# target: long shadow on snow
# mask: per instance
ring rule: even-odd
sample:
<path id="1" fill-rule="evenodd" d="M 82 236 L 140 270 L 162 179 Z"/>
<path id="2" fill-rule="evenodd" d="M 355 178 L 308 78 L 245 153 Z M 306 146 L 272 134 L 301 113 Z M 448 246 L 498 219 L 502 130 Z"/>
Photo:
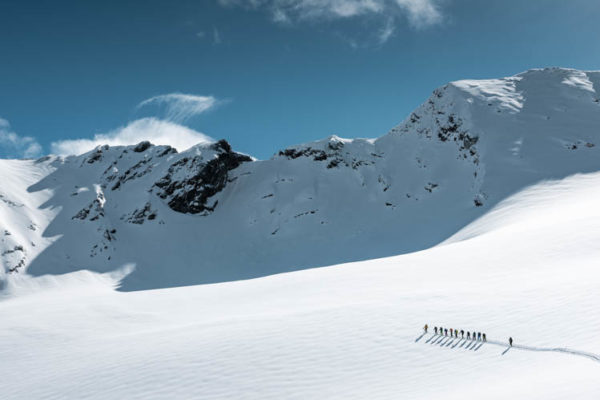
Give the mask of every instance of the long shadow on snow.
<path id="1" fill-rule="evenodd" d="M 452 349 L 456 347 L 462 348 L 463 347 L 468 350 L 477 351 L 487 344 L 499 346 L 507 346 L 501 355 L 505 355 L 509 350 L 514 349 L 539 352 L 554 352 L 574 355 L 587 358 L 600 363 L 600 355 L 592 353 L 566 348 L 552 348 L 518 345 L 509 346 L 505 343 L 497 341 L 471 341 L 467 339 L 460 338 L 451 347 Z M 453 343 L 455 338 L 451 338 L 443 336 L 438 338 L 438 335 L 433 334 L 425 343 L 438 344 L 442 347 L 448 347 Z M 426 334 L 422 334 L 415 342 L 422 338 Z M 445 342 L 444 339 L 448 339 Z M 437 339 L 433 341 L 432 339 Z"/>

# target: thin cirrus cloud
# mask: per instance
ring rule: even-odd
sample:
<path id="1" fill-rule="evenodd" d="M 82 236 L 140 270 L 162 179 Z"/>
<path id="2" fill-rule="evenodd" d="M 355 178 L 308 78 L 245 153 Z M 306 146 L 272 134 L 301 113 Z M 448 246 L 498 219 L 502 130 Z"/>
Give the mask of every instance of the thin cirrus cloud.
<path id="1" fill-rule="evenodd" d="M 162 116 L 164 120 L 180 123 L 184 122 L 195 116 L 204 113 L 217 106 L 219 103 L 215 97 L 211 96 L 202 96 L 179 93 L 169 93 L 171 94 L 158 95 L 145 100 L 138 104 L 137 110 L 147 109 L 156 106 L 158 114 Z"/>
<path id="2" fill-rule="evenodd" d="M 0 117 L 0 153 L 2 157 L 17 158 L 31 158 L 38 157 L 42 152 L 42 147 L 34 138 L 27 136 L 21 136 L 14 132 L 12 130 L 8 121 Z"/>
<path id="3" fill-rule="evenodd" d="M 439 4 L 441 0 L 218 0 L 221 5 L 227 7 L 242 7 L 248 9 L 269 11 L 273 22 L 290 24 L 303 21 L 338 20 L 362 17 L 377 17 L 382 19 L 382 27 L 377 34 L 377 41 L 382 44 L 386 42 L 394 33 L 396 24 L 403 17 L 407 18 L 412 27 L 420 29 L 440 23 L 443 19 Z"/>
<path id="4" fill-rule="evenodd" d="M 191 118 L 204 113 L 216 107 L 221 102 L 212 96 L 202 96 L 178 93 L 170 93 L 149 98 L 139 103 L 136 109 L 141 110 L 152 109 L 155 116 L 137 119 L 110 132 L 97 134 L 90 138 L 56 141 L 51 144 L 51 150 L 53 154 L 62 155 L 75 155 L 82 154 L 95 148 L 100 145 L 120 146 L 133 145 L 146 140 L 158 145 L 169 145 L 180 151 L 185 150 L 197 144 L 215 142 L 211 137 L 183 125 L 182 124 Z"/>
<path id="5" fill-rule="evenodd" d="M 108 133 L 96 134 L 92 139 L 79 139 L 58 141 L 51 144 L 52 153 L 58 155 L 79 155 L 94 149 L 98 146 L 107 144 L 111 146 L 118 146 L 133 145 L 146 140 L 158 145 L 169 145 L 180 151 L 185 150 L 197 144 L 214 142 L 215 140 L 204 134 L 184 126 L 176 123 L 155 118 L 143 118 L 131 122 L 125 126 L 116 129 Z"/>

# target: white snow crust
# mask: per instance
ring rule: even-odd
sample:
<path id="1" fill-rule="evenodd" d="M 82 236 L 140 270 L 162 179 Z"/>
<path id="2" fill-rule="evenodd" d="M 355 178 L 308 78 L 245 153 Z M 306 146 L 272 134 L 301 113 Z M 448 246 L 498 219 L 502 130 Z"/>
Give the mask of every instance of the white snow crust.
<path id="1" fill-rule="evenodd" d="M 114 291 L 119 278 L 83 271 L 52 277 L 12 276 L 10 287 L 0 302 L 0 373 L 3 383 L 2 398 L 9 399 L 382 399 L 596 399 L 600 390 L 600 313 L 600 274 L 597 261 L 600 256 L 600 172 L 537 185 L 513 196 L 443 244 L 425 251 L 394 257 L 281 274 L 247 281 L 132 292 Z M 488 344 L 421 334 L 423 324 L 486 332 Z M 507 347 L 508 336 L 515 338 L 515 348 Z"/>

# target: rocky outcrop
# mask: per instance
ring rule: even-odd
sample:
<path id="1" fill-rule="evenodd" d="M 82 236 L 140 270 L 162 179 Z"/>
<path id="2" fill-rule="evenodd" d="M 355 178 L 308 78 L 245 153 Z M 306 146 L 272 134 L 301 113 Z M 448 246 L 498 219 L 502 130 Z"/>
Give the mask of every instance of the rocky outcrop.
<path id="1" fill-rule="evenodd" d="M 315 147 L 309 146 L 288 148 L 281 151 L 276 155 L 283 157 L 289 160 L 297 159 L 302 157 L 311 159 L 318 162 L 326 161 L 326 168 L 329 169 L 344 166 L 349 168 L 356 169 L 361 166 L 370 165 L 375 164 L 373 157 L 380 157 L 380 155 L 374 153 L 361 157 L 357 154 L 346 151 L 344 142 L 336 136 L 332 136 L 325 142 L 315 142 Z"/>
<path id="2" fill-rule="evenodd" d="M 209 147 L 214 153 L 214 157 L 208 161 L 203 155 L 182 158 L 170 166 L 166 175 L 154 184 L 159 197 L 168 201 L 169 207 L 175 211 L 190 214 L 213 212 L 218 202 L 209 203 L 210 198 L 221 191 L 227 184 L 229 177 L 229 172 L 244 162 L 249 162 L 253 159 L 246 155 L 234 152 L 227 141 L 222 140 Z"/>

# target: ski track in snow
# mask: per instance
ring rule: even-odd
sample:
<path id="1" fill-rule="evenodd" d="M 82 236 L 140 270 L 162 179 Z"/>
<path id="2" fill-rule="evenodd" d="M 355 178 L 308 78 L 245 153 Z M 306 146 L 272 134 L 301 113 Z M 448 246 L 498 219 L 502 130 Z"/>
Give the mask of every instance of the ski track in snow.
<path id="1" fill-rule="evenodd" d="M 454 338 L 443 335 L 427 333 L 420 336 L 414 341 L 417 342 L 429 335 L 431 337 L 424 342 L 443 347 L 449 347 L 453 349 L 457 347 L 460 344 L 459 348 L 464 348 L 468 350 L 476 351 L 485 345 L 495 345 L 507 348 L 500 354 L 504 355 L 511 349 L 515 349 L 540 352 L 553 352 L 562 353 L 584 357 L 600 363 L 600 355 L 596 354 L 567 348 L 561 348 L 539 347 L 516 344 L 511 345 L 498 341 L 490 340 L 484 341 L 461 338 Z"/>

